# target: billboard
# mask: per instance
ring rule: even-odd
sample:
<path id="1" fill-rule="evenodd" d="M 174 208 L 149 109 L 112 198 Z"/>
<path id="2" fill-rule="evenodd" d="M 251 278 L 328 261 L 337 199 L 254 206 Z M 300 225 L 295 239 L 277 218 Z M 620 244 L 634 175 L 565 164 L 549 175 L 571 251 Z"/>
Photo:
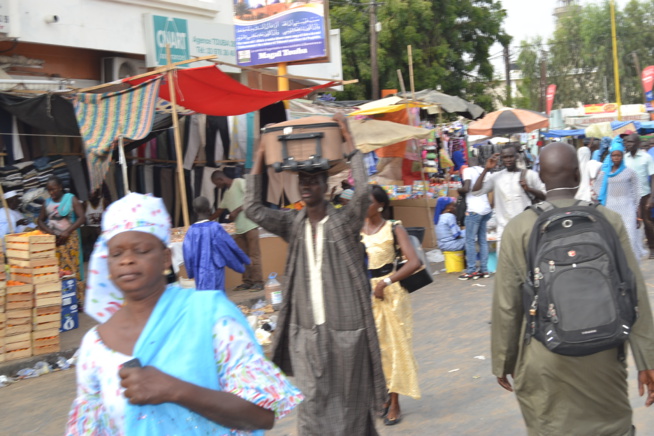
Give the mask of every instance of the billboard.
<path id="1" fill-rule="evenodd" d="M 603 114 L 613 113 L 617 112 L 617 108 L 618 108 L 616 103 L 609 103 L 605 104 L 592 104 L 584 105 L 584 115 Z"/>
<path id="2" fill-rule="evenodd" d="M 166 52 L 166 44 L 170 45 L 172 62 L 184 61 L 196 56 L 216 55 L 219 61 L 236 64 L 235 50 L 234 31 L 233 25 L 197 20 L 189 20 L 182 18 L 145 14 L 146 56 L 146 67 L 153 67 L 167 65 Z M 221 65 L 220 69 L 225 72 L 237 72 L 237 69 Z M 198 63 L 179 66 L 183 68 L 200 65 Z"/>
<path id="3" fill-rule="evenodd" d="M 242 66 L 253 66 L 321 59 L 329 57 L 328 44 L 327 5 L 321 0 L 287 2 L 283 0 L 277 3 L 260 3 L 256 0 L 234 0 L 234 26 L 237 63 Z"/>

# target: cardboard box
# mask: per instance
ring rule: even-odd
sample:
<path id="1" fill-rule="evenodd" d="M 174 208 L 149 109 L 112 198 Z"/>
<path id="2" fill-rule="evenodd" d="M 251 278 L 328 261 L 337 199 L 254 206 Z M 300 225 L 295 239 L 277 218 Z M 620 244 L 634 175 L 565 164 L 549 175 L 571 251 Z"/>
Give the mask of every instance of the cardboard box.
<path id="1" fill-rule="evenodd" d="M 71 291 L 68 291 L 64 289 L 63 292 L 61 305 L 64 306 L 77 305 L 78 303 L 77 294 L 75 290 Z"/>
<path id="2" fill-rule="evenodd" d="M 68 306 L 62 306 L 60 332 L 70 331 L 79 327 L 79 319 L 78 306 L 76 304 Z"/>
<path id="3" fill-rule="evenodd" d="M 66 294 L 70 292 L 76 292 L 77 290 L 77 282 L 76 278 L 64 278 L 62 281 L 62 290 L 64 294 Z"/>

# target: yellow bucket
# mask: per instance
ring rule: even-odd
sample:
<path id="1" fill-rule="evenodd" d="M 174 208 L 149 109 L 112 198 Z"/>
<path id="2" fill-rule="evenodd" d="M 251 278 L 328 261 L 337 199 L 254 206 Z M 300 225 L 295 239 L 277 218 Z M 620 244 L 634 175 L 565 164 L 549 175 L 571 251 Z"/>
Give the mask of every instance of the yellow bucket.
<path id="1" fill-rule="evenodd" d="M 457 273 L 463 271 L 465 268 L 465 256 L 464 251 L 444 251 L 445 265 L 446 273 Z"/>

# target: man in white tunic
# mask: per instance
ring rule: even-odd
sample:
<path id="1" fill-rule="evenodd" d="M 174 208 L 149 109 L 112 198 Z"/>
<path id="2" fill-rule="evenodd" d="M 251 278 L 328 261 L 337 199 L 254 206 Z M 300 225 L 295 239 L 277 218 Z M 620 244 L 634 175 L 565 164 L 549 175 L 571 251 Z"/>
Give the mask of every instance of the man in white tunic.
<path id="1" fill-rule="evenodd" d="M 510 220 L 525 210 L 534 200 L 543 201 L 545 197 L 545 187 L 537 173 L 531 170 L 520 170 L 517 166 L 517 149 L 515 145 L 509 144 L 502 148 L 501 157 L 505 169 L 490 175 L 486 174 L 497 166 L 500 154 L 493 155 L 486 163 L 485 168 L 476 181 L 472 189 L 474 195 L 480 196 L 492 192 L 497 224 L 497 235 L 500 240 L 505 227 Z"/>

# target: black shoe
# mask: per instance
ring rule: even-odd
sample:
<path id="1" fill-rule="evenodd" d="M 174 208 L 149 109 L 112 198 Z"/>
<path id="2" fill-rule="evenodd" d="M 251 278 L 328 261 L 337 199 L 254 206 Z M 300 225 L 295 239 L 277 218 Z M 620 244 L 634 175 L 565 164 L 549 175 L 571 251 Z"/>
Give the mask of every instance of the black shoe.
<path id="1" fill-rule="evenodd" d="M 479 277 L 478 273 L 474 273 L 468 274 L 470 273 L 464 273 L 458 277 L 459 280 L 463 280 L 464 281 L 472 279 L 475 280 L 479 278 L 480 276 Z"/>
<path id="2" fill-rule="evenodd" d="M 485 278 L 490 278 L 491 276 L 490 272 L 486 271 L 487 272 L 478 273 L 480 277 Z"/>
<path id="3" fill-rule="evenodd" d="M 385 417 L 383 423 L 384 421 L 384 425 L 389 426 L 395 425 L 400 423 L 402 418 L 401 415 L 395 418 L 391 418 Z"/>

